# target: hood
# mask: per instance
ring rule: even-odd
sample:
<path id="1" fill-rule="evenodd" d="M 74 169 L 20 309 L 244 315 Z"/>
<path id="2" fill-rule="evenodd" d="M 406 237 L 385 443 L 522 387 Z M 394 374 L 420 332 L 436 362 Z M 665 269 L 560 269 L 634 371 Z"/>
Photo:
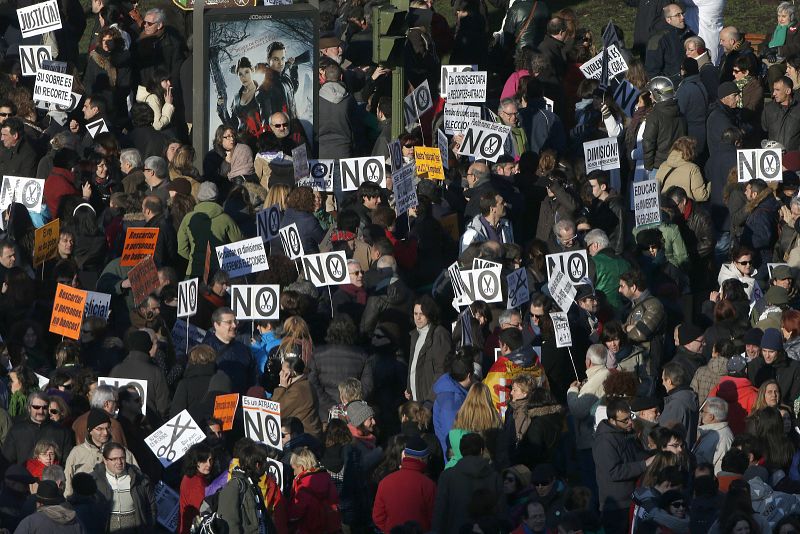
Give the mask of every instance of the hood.
<path id="1" fill-rule="evenodd" d="M 216 364 L 213 362 L 205 364 L 190 364 L 187 366 L 183 376 L 183 378 L 195 377 L 204 376 L 211 376 L 215 374 L 216 370 Z"/>
<path id="2" fill-rule="evenodd" d="M 342 452 L 343 445 L 335 445 L 330 447 L 326 447 L 320 462 L 322 466 L 324 466 L 327 471 L 334 473 L 339 473 L 344 468 L 345 464 L 344 456 Z"/>
<path id="3" fill-rule="evenodd" d="M 136 100 L 140 102 L 144 102 L 149 94 L 150 94 L 144 86 L 139 85 L 137 89 L 136 96 Z"/>
<path id="4" fill-rule="evenodd" d="M 222 371 L 217 371 L 211 378 L 209 382 L 208 389 L 210 393 L 212 391 L 217 392 L 223 392 L 227 393 L 233 390 L 232 382 L 228 375 Z"/>
<path id="5" fill-rule="evenodd" d="M 43 506 L 38 509 L 38 511 L 53 521 L 59 524 L 67 524 L 75 521 L 76 513 L 68 504 L 60 504 L 58 505 L 53 505 Z"/>
<path id="6" fill-rule="evenodd" d="M 766 500 L 774 493 L 773 489 L 760 478 L 756 477 L 747 481 L 750 487 L 750 491 L 753 510 L 758 513 L 763 513 L 766 505 Z"/>
<path id="7" fill-rule="evenodd" d="M 201 213 L 205 214 L 211 218 L 218 217 L 224 213 L 222 206 L 212 201 L 206 201 L 202 202 L 199 202 L 195 207 L 193 211 L 196 213 Z"/>
<path id="8" fill-rule="evenodd" d="M 670 167 L 678 167 L 690 163 L 684 160 L 680 151 L 674 150 L 669 153 L 665 164 Z"/>
<path id="9" fill-rule="evenodd" d="M 471 478 L 482 480 L 487 479 L 496 473 L 488 460 L 480 456 L 465 456 L 460 459 L 456 465 L 457 469 L 463 474 Z"/>
<path id="10" fill-rule="evenodd" d="M 344 100 L 349 94 L 344 86 L 338 82 L 325 82 L 319 90 L 319 97 L 334 104 L 337 104 Z"/>
<path id="11" fill-rule="evenodd" d="M 330 476 L 326 471 L 322 470 L 316 471 L 307 471 L 300 474 L 295 481 L 295 488 L 298 490 L 303 489 L 315 495 L 320 501 L 327 500 L 331 481 Z"/>
<path id="12" fill-rule="evenodd" d="M 467 389 L 462 386 L 451 377 L 449 373 L 445 373 L 437 379 L 433 386 L 433 391 L 437 396 L 445 394 L 459 395 L 465 397 L 467 393 Z"/>

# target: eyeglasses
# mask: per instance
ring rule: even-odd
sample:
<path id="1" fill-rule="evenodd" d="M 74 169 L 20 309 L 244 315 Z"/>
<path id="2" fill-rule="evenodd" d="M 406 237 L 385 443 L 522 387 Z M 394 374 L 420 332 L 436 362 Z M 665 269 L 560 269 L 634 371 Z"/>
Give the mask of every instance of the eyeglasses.
<path id="1" fill-rule="evenodd" d="M 0 112 L 0 117 L 8 117 L 12 116 L 12 113 L 8 113 L 2 112 L 1 114 Z"/>
<path id="2" fill-rule="evenodd" d="M 58 409 L 50 409 L 49 412 L 52 415 L 60 415 L 61 413 L 62 412 Z M 44 452 L 43 454 L 45 454 Z"/>
<path id="3" fill-rule="evenodd" d="M 669 505 L 673 507 L 676 508 L 684 508 L 686 507 L 685 502 L 681 501 L 677 501 L 679 502 L 674 502 Z"/>
<path id="4" fill-rule="evenodd" d="M 350 274 L 354 276 L 363 275 L 363 271 L 362 270 L 358 270 L 356 271 L 351 271 Z"/>
<path id="5" fill-rule="evenodd" d="M 123 456 L 119 456 L 121 457 L 117 457 L 105 458 L 106 461 L 113 462 L 123 462 L 125 461 L 125 457 Z"/>
<path id="6" fill-rule="evenodd" d="M 513 116 L 514 116 L 518 115 L 518 111 L 510 112 L 503 110 L 502 113 L 506 115 Z"/>
<path id="7" fill-rule="evenodd" d="M 236 319 L 231 319 L 233 320 L 228 320 L 220 321 L 220 323 L 225 324 L 237 324 L 240 322 Z"/>
<path id="8" fill-rule="evenodd" d="M 736 261 L 737 264 L 742 265 L 752 265 L 752 261 Z"/>
<path id="9" fill-rule="evenodd" d="M 282 128 L 280 129 L 287 128 L 289 125 L 289 123 L 277 123 L 272 125 L 273 128 Z"/>
<path id="10" fill-rule="evenodd" d="M 152 26 L 158 24 L 155 22 L 144 20 L 143 23 L 146 26 Z"/>
<path id="11" fill-rule="evenodd" d="M 48 408 L 48 405 L 35 405 L 31 404 L 30 407 L 35 410 L 39 411 L 40 410 L 44 410 Z"/>

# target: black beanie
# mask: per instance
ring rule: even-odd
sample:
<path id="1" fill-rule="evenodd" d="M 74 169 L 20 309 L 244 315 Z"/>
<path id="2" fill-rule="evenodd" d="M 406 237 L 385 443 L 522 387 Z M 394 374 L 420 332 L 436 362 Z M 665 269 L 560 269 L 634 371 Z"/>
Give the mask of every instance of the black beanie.
<path id="1" fill-rule="evenodd" d="M 152 347 L 153 344 L 150 335 L 144 331 L 138 330 L 132 332 L 127 335 L 126 342 L 129 351 L 136 351 L 148 353 Z"/>
<path id="2" fill-rule="evenodd" d="M 89 432 L 94 428 L 101 424 L 110 423 L 110 417 L 105 411 L 101 409 L 94 408 L 90 410 L 87 419 L 87 432 Z"/>

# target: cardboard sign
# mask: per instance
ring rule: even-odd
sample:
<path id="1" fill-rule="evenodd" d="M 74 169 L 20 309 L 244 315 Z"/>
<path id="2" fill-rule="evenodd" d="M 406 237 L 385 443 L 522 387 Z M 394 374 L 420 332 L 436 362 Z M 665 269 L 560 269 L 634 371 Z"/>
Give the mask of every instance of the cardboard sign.
<path id="1" fill-rule="evenodd" d="M 310 281 L 317 287 L 347 284 L 351 283 L 349 271 L 347 267 L 347 259 L 344 251 L 332 252 L 307 255 L 301 258 L 305 278 Z"/>
<path id="2" fill-rule="evenodd" d="M 111 377 L 98 377 L 98 385 L 106 385 L 111 386 L 117 389 L 125 388 L 131 386 L 135 388 L 142 400 L 141 407 L 141 414 L 146 415 L 148 392 L 148 381 L 144 379 L 123 378 Z"/>
<path id="3" fill-rule="evenodd" d="M 548 279 L 552 277 L 554 271 L 560 271 L 566 274 L 570 282 L 575 285 L 583 283 L 584 279 L 589 278 L 588 269 L 588 256 L 586 250 L 582 249 L 560 253 L 550 254 L 546 255 L 546 262 Z"/>
<path id="4" fill-rule="evenodd" d="M 62 61 L 48 60 L 43 60 L 41 63 L 40 68 L 51 71 L 60 73 L 65 74 L 67 73 L 68 65 L 67 63 Z"/>
<path id="5" fill-rule="evenodd" d="M 660 197 L 658 179 L 652 179 L 633 183 L 633 194 L 635 217 L 635 226 L 638 227 L 650 224 L 657 224 L 661 222 L 660 205 Z"/>
<path id="6" fill-rule="evenodd" d="M 257 213 L 257 230 L 258 234 L 262 239 L 263 243 L 267 243 L 279 235 L 281 219 L 281 212 L 278 204 L 275 204 Z"/>
<path id="7" fill-rule="evenodd" d="M 48 260 L 56 256 L 60 237 L 60 219 L 56 219 L 35 230 L 34 237 L 33 266 L 36 267 Z"/>
<path id="8" fill-rule="evenodd" d="M 191 348 L 201 343 L 207 332 L 193 324 L 188 324 L 188 333 L 187 330 L 187 322 L 183 319 L 178 319 L 175 323 L 171 332 L 171 336 L 176 352 L 177 353 L 186 355 Z"/>
<path id="9" fill-rule="evenodd" d="M 81 95 L 72 91 L 71 96 L 70 105 L 65 106 L 44 102 L 38 99 L 34 99 L 34 103 L 37 109 L 45 110 L 51 112 L 59 112 L 52 115 L 54 119 L 59 119 L 59 113 L 68 113 L 76 109 L 81 99 L 82 95 Z M 48 70 L 44 64 L 41 70 Z M 59 122 L 62 126 L 65 122 Z M 64 116 L 64 121 L 66 121 L 66 116 Z"/>
<path id="10" fill-rule="evenodd" d="M 16 10 L 22 37 L 26 38 L 57 30 L 62 28 L 62 23 L 57 0 L 46 0 L 43 2 L 37 3 L 29 6 L 20 8 Z"/>
<path id="11" fill-rule="evenodd" d="M 459 275 L 462 281 L 462 294 L 459 305 L 468 305 L 475 301 L 482 301 L 488 303 L 501 302 L 503 298 L 501 283 L 501 266 L 492 267 L 459 271 Z"/>
<path id="12" fill-rule="evenodd" d="M 488 75 L 486 71 L 478 71 L 474 72 L 447 72 L 446 95 L 447 102 L 451 103 L 474 102 L 486 102 L 486 91 Z"/>
<path id="13" fill-rule="evenodd" d="M 616 45 L 611 45 L 608 49 L 608 71 L 609 79 L 627 71 L 628 67 L 625 61 Z M 586 79 L 595 79 L 599 80 L 601 78 L 603 59 L 603 53 L 602 51 L 579 67 Z"/>
<path id="14" fill-rule="evenodd" d="M 52 53 L 50 45 L 19 45 L 19 54 L 22 73 L 23 76 L 35 76 L 38 70 L 42 67 L 42 62 L 52 60 Z"/>
<path id="15" fill-rule="evenodd" d="M 71 339 L 78 340 L 80 336 L 85 304 L 87 296 L 87 292 L 83 290 L 75 289 L 69 286 L 58 283 L 55 298 L 53 305 L 49 329 L 50 332 L 67 337 Z"/>
<path id="16" fill-rule="evenodd" d="M 111 312 L 111 295 L 109 294 L 91 291 L 87 291 L 87 298 L 84 310 L 84 317 L 99 317 L 108 320 Z"/>
<path id="17" fill-rule="evenodd" d="M 73 76 L 49 71 L 43 69 L 39 69 L 36 74 L 36 79 L 34 87 L 33 98 L 44 102 L 49 102 L 58 105 L 68 107 L 72 104 L 72 98 Z"/>
<path id="18" fill-rule="evenodd" d="M 280 229 L 279 234 L 284 253 L 291 259 L 294 260 L 304 255 L 304 249 L 299 231 L 296 224 L 293 223 Z"/>
<path id="19" fill-rule="evenodd" d="M 620 168 L 620 162 L 618 142 L 616 136 L 607 138 L 583 143 L 584 154 L 587 173 L 597 170 L 608 170 Z"/>
<path id="20" fill-rule="evenodd" d="M 464 283 L 461 277 L 460 272 L 460 268 L 458 261 L 454 261 L 448 268 L 448 273 L 456 300 L 460 300 L 464 294 Z"/>
<path id="21" fill-rule="evenodd" d="M 239 398 L 239 393 L 230 393 L 232 394 L 218 395 L 216 396 L 213 414 L 213 417 L 223 422 L 222 430 L 225 431 L 232 430 L 235 413 L 238 406 Z"/>
<path id="22" fill-rule="evenodd" d="M 129 271 L 128 276 L 131 286 L 131 290 L 133 294 L 134 302 L 137 306 L 146 300 L 150 294 L 156 291 L 159 286 L 158 271 L 152 257 L 148 256 L 142 260 L 134 267 Z"/>
<path id="23" fill-rule="evenodd" d="M 507 284 L 507 309 L 517 308 L 530 300 L 530 292 L 528 282 L 527 272 L 525 268 L 521 267 L 506 276 Z"/>
<path id="24" fill-rule="evenodd" d="M 180 495 L 162 481 L 159 481 L 155 487 L 155 498 L 157 505 L 157 522 L 166 528 L 168 532 L 177 532 L 178 524 L 178 517 L 180 506 Z"/>
<path id="25" fill-rule="evenodd" d="M 752 179 L 761 179 L 767 181 L 781 181 L 783 177 L 782 172 L 782 150 L 778 149 L 749 149 L 745 150 L 737 150 L 738 182 L 746 182 Z"/>
<path id="26" fill-rule="evenodd" d="M 511 127 L 488 121 L 479 120 L 475 120 L 467 129 L 459 150 L 460 155 L 471 156 L 477 159 L 484 159 L 495 163 L 503 152 L 506 140 L 511 130 Z"/>
<path id="27" fill-rule="evenodd" d="M 563 312 L 551 312 L 550 315 L 553 323 L 556 340 L 556 347 L 559 348 L 572 346 L 572 339 L 567 314 Z"/>
<path id="28" fill-rule="evenodd" d="M 187 410 L 183 410 L 147 437 L 145 442 L 161 463 L 163 467 L 168 467 L 185 455 L 191 446 L 204 440 L 206 436 L 190 415 Z"/>
<path id="29" fill-rule="evenodd" d="M 96 120 L 86 124 L 86 128 L 89 133 L 93 139 L 99 134 L 109 132 L 109 130 L 103 118 L 100 118 Z"/>
<path id="30" fill-rule="evenodd" d="M 231 306 L 237 319 L 252 320 L 275 320 L 279 318 L 280 310 L 280 286 L 276 284 L 270 285 L 235 285 L 231 286 Z"/>
<path id="31" fill-rule="evenodd" d="M 384 156 L 371 156 L 373 157 L 349 158 L 340 160 L 340 172 L 342 187 L 342 191 L 355 191 L 361 183 L 370 182 L 384 188 L 386 187 L 385 160 Z"/>
<path id="32" fill-rule="evenodd" d="M 0 193 L 0 210 L 4 210 L 13 202 L 22 203 L 29 211 L 36 212 L 40 212 L 42 203 L 44 184 L 45 180 L 32 178 L 11 176 L 4 176 Z"/>
<path id="33" fill-rule="evenodd" d="M 403 166 L 403 159 L 402 148 L 400 144 L 399 140 L 396 139 L 387 144 L 390 158 L 391 170 L 392 174 L 396 172 Z"/>
<path id="34" fill-rule="evenodd" d="M 266 473 L 274 479 L 276 483 L 278 488 L 283 488 L 284 472 L 284 465 L 281 461 L 268 457 L 267 458 L 267 469 Z"/>
<path id="35" fill-rule="evenodd" d="M 280 410 L 280 405 L 276 402 L 254 397 L 242 396 L 242 402 L 245 436 L 257 442 L 263 443 L 279 451 L 283 450 L 282 443 Z"/>
<path id="36" fill-rule="evenodd" d="M 392 174 L 393 188 L 396 214 L 399 216 L 418 204 L 416 189 L 414 185 L 415 163 L 410 163 Z"/>
<path id="37" fill-rule="evenodd" d="M 159 232 L 159 228 L 127 228 L 124 245 L 121 257 L 120 266 L 126 267 L 135 266 L 143 259 L 154 255 L 158 239 Z"/>
<path id="38" fill-rule="evenodd" d="M 444 171 L 441 158 L 441 153 L 438 147 L 414 147 L 416 170 L 417 175 L 420 176 L 427 172 L 427 179 L 444 180 Z"/>
<path id="39" fill-rule="evenodd" d="M 463 133 L 474 120 L 480 120 L 482 116 L 481 107 L 461 104 L 452 104 L 448 101 L 444 106 L 444 113 L 443 124 L 445 133 L 449 135 L 454 135 Z"/>
<path id="40" fill-rule="evenodd" d="M 336 164 L 335 160 L 329 159 L 325 160 L 309 160 L 309 169 L 310 177 L 296 181 L 296 187 L 307 186 L 316 191 L 334 192 L 334 171 Z"/>
<path id="41" fill-rule="evenodd" d="M 478 65 L 441 65 L 440 88 L 440 96 L 444 98 L 448 94 L 446 93 L 447 85 L 447 77 L 448 73 L 463 72 L 475 71 L 478 69 Z"/>
<path id="42" fill-rule="evenodd" d="M 549 278 L 548 282 L 548 286 L 551 296 L 562 311 L 566 312 L 573 303 L 577 291 L 566 274 L 559 270 L 553 273 Z"/>
<path id="43" fill-rule="evenodd" d="M 495 267 L 500 267 L 502 270 L 502 265 L 499 263 L 484 259 L 480 258 L 473 258 L 472 269 L 481 269 Z"/>
<path id="44" fill-rule="evenodd" d="M 305 143 L 292 149 L 292 159 L 294 170 L 295 180 L 301 180 L 309 177 L 310 173 L 307 149 Z"/>
<path id="45" fill-rule="evenodd" d="M 437 129 L 437 142 L 443 167 L 445 169 L 449 169 L 449 145 L 447 137 L 441 130 Z"/>
<path id="46" fill-rule="evenodd" d="M 621 80 L 615 90 L 614 89 L 613 97 L 615 101 L 628 117 L 632 117 L 640 95 L 640 91 L 627 80 Z"/>
<path id="47" fill-rule="evenodd" d="M 189 317 L 195 315 L 198 309 L 199 283 L 199 278 L 192 279 L 179 282 L 178 291 L 178 304 L 177 317 Z"/>
<path id="48" fill-rule="evenodd" d="M 216 254 L 221 269 L 227 271 L 232 279 L 249 274 L 263 271 L 269 269 L 263 241 L 259 236 L 229 244 L 216 247 Z"/>
<path id="49" fill-rule="evenodd" d="M 407 132 L 413 130 L 416 126 L 415 122 L 419 121 L 420 117 L 433 107 L 433 101 L 429 86 L 428 81 L 424 80 L 421 84 L 414 89 L 411 94 L 405 97 L 403 104 L 406 127 Z"/>
<path id="50" fill-rule="evenodd" d="M 50 379 L 37 373 L 33 373 L 36 375 L 37 379 L 38 386 L 41 391 L 46 391 L 48 385 L 50 381 Z"/>

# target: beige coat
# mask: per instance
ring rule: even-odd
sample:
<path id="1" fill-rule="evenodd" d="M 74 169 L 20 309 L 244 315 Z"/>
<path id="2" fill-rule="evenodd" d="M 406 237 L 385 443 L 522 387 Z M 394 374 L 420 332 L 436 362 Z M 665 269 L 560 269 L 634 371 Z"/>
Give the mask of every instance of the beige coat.
<path id="1" fill-rule="evenodd" d="M 591 409 L 605 396 L 603 384 L 610 372 L 604 365 L 592 365 L 586 372 L 587 380 L 580 388 L 570 387 L 567 393 L 567 402 L 569 410 L 576 422 L 576 441 L 578 449 L 591 449 L 594 426 L 594 416 Z"/>
<path id="2" fill-rule="evenodd" d="M 172 118 L 175 108 L 173 104 L 165 103 L 161 105 L 157 94 L 149 93 L 145 87 L 140 85 L 137 90 L 136 97 L 136 101 L 146 103 L 154 111 L 154 117 L 153 126 L 155 130 L 161 130 L 169 124 Z"/>
<path id="3" fill-rule="evenodd" d="M 671 187 L 676 186 L 683 188 L 689 198 L 698 202 L 704 202 L 709 199 L 710 189 L 710 183 L 705 182 L 700 169 L 696 164 L 683 160 L 680 152 L 672 150 L 667 159 L 659 168 L 656 175 L 658 181 L 663 192 Z"/>

